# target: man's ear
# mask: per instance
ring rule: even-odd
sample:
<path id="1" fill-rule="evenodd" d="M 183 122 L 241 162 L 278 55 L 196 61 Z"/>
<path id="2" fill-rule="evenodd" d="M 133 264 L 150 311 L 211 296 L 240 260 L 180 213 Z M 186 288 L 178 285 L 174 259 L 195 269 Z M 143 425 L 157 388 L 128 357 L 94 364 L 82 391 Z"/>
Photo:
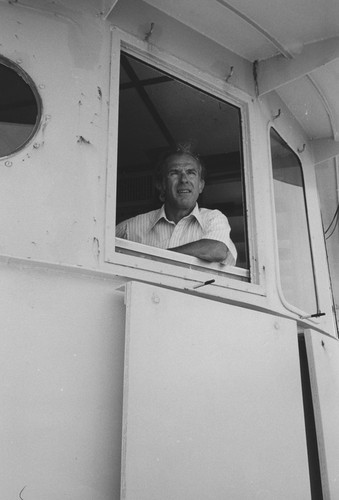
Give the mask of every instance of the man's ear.
<path id="1" fill-rule="evenodd" d="M 161 181 L 157 181 L 155 185 L 156 188 L 159 193 L 159 198 L 161 202 L 164 202 L 165 200 L 165 189 L 163 183 Z"/>
<path id="2" fill-rule="evenodd" d="M 205 181 L 202 179 L 200 179 L 199 186 L 199 194 L 201 194 L 205 186 Z"/>

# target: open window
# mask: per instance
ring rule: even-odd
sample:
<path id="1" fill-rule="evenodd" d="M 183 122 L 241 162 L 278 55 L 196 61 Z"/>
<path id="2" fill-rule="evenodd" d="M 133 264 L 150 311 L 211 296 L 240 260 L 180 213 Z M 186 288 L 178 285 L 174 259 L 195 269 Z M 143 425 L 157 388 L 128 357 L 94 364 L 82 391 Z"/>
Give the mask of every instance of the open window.
<path id="1" fill-rule="evenodd" d="M 248 221 L 249 211 L 246 205 L 245 186 L 252 188 L 250 173 L 244 166 L 244 160 L 249 158 L 249 143 L 243 139 L 243 134 L 247 135 L 250 117 L 250 101 L 246 95 L 225 87 L 225 82 L 207 73 L 200 73 L 197 68 L 163 51 L 146 51 L 143 42 L 114 27 L 112 31 L 112 48 L 107 178 L 105 260 L 113 266 L 115 274 L 165 283 L 170 282 L 178 286 L 186 286 L 187 280 L 199 282 L 215 281 L 215 288 L 210 288 L 212 294 L 222 295 L 224 287 L 249 291 L 253 293 L 264 294 L 262 277 L 259 271 L 256 255 L 256 241 L 253 230 L 248 237 L 248 224 L 252 229 L 253 217 Z M 198 200 L 199 207 L 219 210 L 227 217 L 231 230 L 230 237 L 236 248 L 238 257 L 234 266 L 216 262 L 210 262 L 191 256 L 121 238 L 116 236 L 116 225 L 132 217 L 158 209 L 162 205 L 155 184 L 155 170 L 159 160 L 175 144 L 190 144 L 190 150 L 199 156 L 205 167 L 205 187 Z M 248 198 L 252 200 L 250 191 Z"/>
<path id="2" fill-rule="evenodd" d="M 120 61 L 120 78 L 119 101 L 117 189 L 116 223 L 120 222 L 136 215 L 159 208 L 161 204 L 156 191 L 153 178 L 154 168 L 161 153 L 174 144 L 189 142 L 202 159 L 207 171 L 205 188 L 198 201 L 199 205 L 206 208 L 218 209 L 226 215 L 231 227 L 231 237 L 236 246 L 238 254 L 237 267 L 249 269 L 248 259 L 242 160 L 241 115 L 239 108 L 152 66 L 122 51 Z M 121 242 L 124 252 L 126 246 Z"/>

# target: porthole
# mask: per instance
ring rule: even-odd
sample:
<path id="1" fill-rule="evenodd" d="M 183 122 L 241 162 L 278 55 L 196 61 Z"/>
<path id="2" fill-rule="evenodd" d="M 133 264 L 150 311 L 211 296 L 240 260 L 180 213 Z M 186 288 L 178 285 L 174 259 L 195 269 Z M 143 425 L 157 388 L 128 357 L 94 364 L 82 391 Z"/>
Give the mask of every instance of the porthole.
<path id="1" fill-rule="evenodd" d="M 24 147 L 33 137 L 40 123 L 42 106 L 41 99 L 31 78 L 21 68 L 11 61 L 1 56 L 0 58 L 0 158 L 7 157 L 15 153 Z"/>

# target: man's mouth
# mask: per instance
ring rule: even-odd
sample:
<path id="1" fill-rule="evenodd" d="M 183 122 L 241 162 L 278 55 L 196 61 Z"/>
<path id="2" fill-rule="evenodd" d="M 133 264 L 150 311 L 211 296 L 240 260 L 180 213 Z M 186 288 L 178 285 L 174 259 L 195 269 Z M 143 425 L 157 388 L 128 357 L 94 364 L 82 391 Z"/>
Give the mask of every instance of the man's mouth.
<path id="1" fill-rule="evenodd" d="M 187 189 L 179 189 L 178 192 L 180 194 L 190 193 L 191 191 Z"/>

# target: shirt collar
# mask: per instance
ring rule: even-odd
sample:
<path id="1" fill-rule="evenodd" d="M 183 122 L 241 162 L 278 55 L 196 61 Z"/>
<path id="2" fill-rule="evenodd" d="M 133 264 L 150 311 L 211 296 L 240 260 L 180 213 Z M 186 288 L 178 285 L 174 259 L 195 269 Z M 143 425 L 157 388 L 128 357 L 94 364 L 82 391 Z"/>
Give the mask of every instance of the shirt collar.
<path id="1" fill-rule="evenodd" d="M 173 224 L 174 224 L 173 221 L 168 220 L 166 216 L 165 210 L 165 206 L 163 204 L 162 207 L 155 212 L 149 227 L 148 231 L 151 231 L 155 226 L 161 219 L 165 219 L 168 223 Z M 191 213 L 184 217 L 185 218 L 194 217 L 200 225 L 202 228 L 202 221 L 198 204 L 196 202 L 196 204 L 194 208 Z"/>

